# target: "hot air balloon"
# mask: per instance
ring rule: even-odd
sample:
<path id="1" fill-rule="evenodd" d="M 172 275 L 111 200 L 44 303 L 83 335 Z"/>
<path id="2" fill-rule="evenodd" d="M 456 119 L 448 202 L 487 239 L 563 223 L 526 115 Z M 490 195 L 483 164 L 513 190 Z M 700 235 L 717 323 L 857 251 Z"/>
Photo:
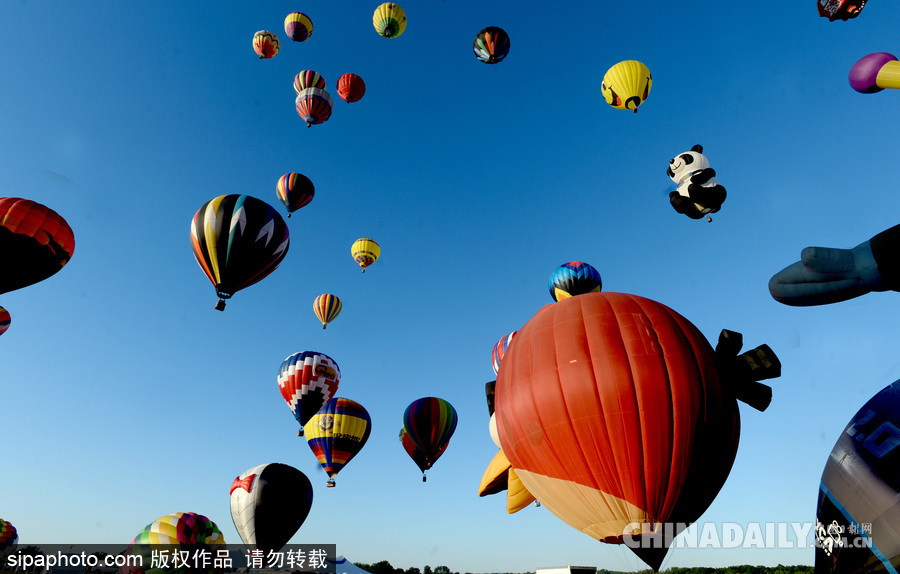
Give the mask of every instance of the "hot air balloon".
<path id="1" fill-rule="evenodd" d="M 367 238 L 360 238 L 353 243 L 351 247 L 351 253 L 354 259 L 361 267 L 364 274 L 366 268 L 376 261 L 380 255 L 380 246 L 373 239 Z"/>
<path id="2" fill-rule="evenodd" d="M 516 334 L 505 355 L 496 386 L 495 409 L 501 447 L 527 490 L 544 506 L 575 529 L 605 543 L 626 544 L 655 570 L 659 568 L 675 533 L 671 527 L 658 530 L 656 524 L 691 524 L 708 508 L 728 476 L 737 451 L 740 417 L 736 398 L 754 395 L 749 402 L 764 410 L 772 389 L 754 381 L 780 376 L 780 363 L 765 344 L 739 356 L 741 334 L 723 330 L 715 352 L 697 328 L 676 312 L 660 303 L 631 294 L 586 293 L 545 306 Z"/>
<path id="3" fill-rule="evenodd" d="M 261 550 L 264 557 L 280 551 L 305 521 L 310 511 L 313 500 L 313 488 L 306 475 L 292 466 L 278 463 L 269 463 L 250 468 L 234 479 L 230 488 L 230 507 L 235 528 L 249 550 Z"/>
<path id="4" fill-rule="evenodd" d="M 205 516 L 191 512 L 184 513 L 179 512 L 161 517 L 148 525 L 134 538 L 125 552 L 129 554 L 141 556 L 140 565 L 123 567 L 119 570 L 133 574 L 141 572 L 155 573 L 162 572 L 170 572 L 174 574 L 187 574 L 220 573 L 224 569 L 216 567 L 211 563 L 206 567 L 191 567 L 183 561 L 176 565 L 175 552 L 193 552 L 215 557 L 217 550 L 226 548 L 223 535 L 215 523 Z"/>
<path id="5" fill-rule="evenodd" d="M 293 84 L 295 91 L 298 95 L 307 88 L 318 88 L 322 90 L 326 90 L 326 83 L 323 77 L 318 73 L 312 70 L 303 70 L 295 76 L 294 82 Z"/>
<path id="6" fill-rule="evenodd" d="M 332 294 L 322 294 L 314 300 L 313 308 L 316 315 L 322 323 L 324 330 L 327 326 L 327 324 L 334 320 L 340 313 L 342 309 L 342 302 L 338 297 Z"/>
<path id="7" fill-rule="evenodd" d="M 852 88 L 858 92 L 867 94 L 880 92 L 884 89 L 900 89 L 900 62 L 894 55 L 884 52 L 876 52 L 863 57 L 854 64 L 849 75 L 849 81 Z"/>
<path id="8" fill-rule="evenodd" d="M 298 173 L 287 173 L 280 177 L 276 185 L 276 194 L 278 198 L 285 206 L 288 210 L 288 217 L 290 218 L 293 212 L 309 204 L 313 199 L 315 192 L 314 183 L 307 177 Z"/>
<path id="9" fill-rule="evenodd" d="M 813 306 L 840 302 L 872 292 L 900 291 L 900 225 L 896 225 L 849 249 L 822 247 L 806 247 L 801 251 L 800 260 L 784 268 L 770 279 L 768 286 L 771 296 L 778 302 L 793 306 Z"/>
<path id="10" fill-rule="evenodd" d="M 200 208 L 193 218 L 191 225 L 191 242 L 196 260 L 216 289 L 219 299 L 216 310 L 224 310 L 226 300 L 236 292 L 260 281 L 276 269 L 284 258 L 289 248 L 289 231 L 283 219 L 274 208 L 262 200 L 246 195 L 223 195 L 209 201 Z"/>
<path id="11" fill-rule="evenodd" d="M 18 539 L 17 530 L 12 524 L 0 518 L 0 559 L 15 551 Z"/>
<path id="12" fill-rule="evenodd" d="M 395 38 L 400 36 L 406 29 L 407 19 L 404 11 L 399 5 L 392 3 L 382 3 L 375 11 L 373 17 L 373 25 L 380 36 L 387 38 Z"/>
<path id="13" fill-rule="evenodd" d="M 0 294 L 8 292 L 40 282 L 56 273 L 66 265 L 72 256 L 75 244 L 73 231 L 65 220 L 58 213 L 47 207 L 29 200 L 9 197 L 0 197 Z"/>
<path id="14" fill-rule="evenodd" d="M 4 307 L 0 306 L 0 335 L 6 332 L 10 326 L 11 320 L 10 314 Z"/>
<path id="15" fill-rule="evenodd" d="M 305 351 L 292 354 L 284 360 L 278 372 L 277 381 L 281 394 L 300 426 L 297 436 L 302 436 L 304 427 L 314 415 L 332 399 L 340 383 L 340 370 L 336 362 L 325 354 L 313 351 Z"/>
<path id="16" fill-rule="evenodd" d="M 292 12 L 285 17 L 284 27 L 286 33 L 294 42 L 302 42 L 306 40 L 312 35 L 313 29 L 313 24 L 310 18 L 305 14 L 298 12 Z"/>
<path id="17" fill-rule="evenodd" d="M 339 96 L 345 101 L 349 103 L 355 102 L 359 100 L 364 96 L 366 88 L 364 81 L 360 76 L 352 73 L 345 73 L 339 79 L 337 85 L 337 91 Z"/>
<path id="18" fill-rule="evenodd" d="M 601 291 L 602 283 L 600 274 L 592 265 L 578 261 L 572 261 L 561 265 L 550 275 L 548 287 L 553 301 L 559 301 L 581 294 Z"/>
<path id="19" fill-rule="evenodd" d="M 255 32 L 253 39 L 253 48 L 260 59 L 269 59 L 274 57 L 280 50 L 280 43 L 278 38 L 274 33 L 263 30 Z"/>
<path id="20" fill-rule="evenodd" d="M 828 17 L 831 22 L 837 19 L 844 21 L 858 16 L 866 4 L 867 0 L 818 0 L 817 3 L 818 12 L 821 17 Z"/>
<path id="21" fill-rule="evenodd" d="M 826 463 L 820 483 L 817 510 L 815 561 L 815 574 L 897 573 L 900 561 L 900 455 L 900 381 L 895 381 L 876 394 L 853 417 L 837 441 Z"/>
<path id="22" fill-rule="evenodd" d="M 346 398 L 334 398 L 309 420 L 304 428 L 308 444 L 329 477 L 326 486 L 331 487 L 335 486 L 335 478 L 342 468 L 362 449 L 369 437 L 371 430 L 371 418 L 363 406 L 356 402 Z"/>
<path id="23" fill-rule="evenodd" d="M 610 68 L 604 76 L 601 85 L 601 91 L 607 103 L 614 108 L 624 110 L 631 109 L 636 113 L 638 108 L 648 97 L 652 84 L 652 78 L 647 66 L 638 61 L 628 60 L 619 63 Z"/>
<path id="24" fill-rule="evenodd" d="M 508 54 L 511 45 L 509 37 L 502 28 L 492 26 L 482 29 L 476 36 L 473 43 L 473 50 L 477 58 L 483 62 L 489 64 L 496 64 L 503 60 Z"/>
<path id="25" fill-rule="evenodd" d="M 399 434 L 401 445 L 409 456 L 418 467 L 422 473 L 422 481 L 426 483 L 425 471 L 432 467 L 427 459 L 426 454 L 414 444 L 405 428 L 401 428 L 400 435 Z"/>
<path id="26" fill-rule="evenodd" d="M 408 434 L 412 442 L 421 453 L 428 468 L 432 466 L 445 451 L 451 438 L 455 431 L 458 420 L 457 412 L 451 404 L 445 400 L 434 397 L 425 397 L 412 402 L 406 409 L 403 416 L 403 427 Z"/>
<path id="27" fill-rule="evenodd" d="M 495 344 L 492 350 L 492 365 L 495 375 L 498 374 L 500 363 L 512 339 L 515 335 L 516 331 L 513 332 L 505 336 Z"/>
<path id="28" fill-rule="evenodd" d="M 307 128 L 314 124 L 320 124 L 328 120 L 331 116 L 333 105 L 333 101 L 331 97 L 325 90 L 318 88 L 307 88 L 299 92 L 295 101 L 297 112 L 303 120 L 307 122 Z"/>

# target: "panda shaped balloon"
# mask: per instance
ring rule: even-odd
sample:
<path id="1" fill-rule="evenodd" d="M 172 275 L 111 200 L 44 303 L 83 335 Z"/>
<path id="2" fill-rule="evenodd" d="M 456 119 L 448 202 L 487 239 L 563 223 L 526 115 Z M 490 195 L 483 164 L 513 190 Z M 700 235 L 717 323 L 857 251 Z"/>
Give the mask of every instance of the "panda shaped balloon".
<path id="1" fill-rule="evenodd" d="M 700 219 L 705 215 L 708 221 L 713 221 L 707 214 L 718 212 L 726 198 L 726 189 L 717 181 L 715 170 L 709 167 L 709 162 L 702 152 L 703 148 L 699 144 L 692 147 L 690 151 L 682 153 L 670 160 L 667 174 L 677 185 L 677 189 L 669 194 L 670 203 L 677 212 L 685 215 L 692 219 Z"/>

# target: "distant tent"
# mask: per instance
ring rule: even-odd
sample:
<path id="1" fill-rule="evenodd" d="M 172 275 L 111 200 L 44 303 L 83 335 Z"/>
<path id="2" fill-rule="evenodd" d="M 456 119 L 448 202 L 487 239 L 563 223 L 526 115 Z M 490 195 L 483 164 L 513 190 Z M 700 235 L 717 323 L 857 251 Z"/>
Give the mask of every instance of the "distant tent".
<path id="1" fill-rule="evenodd" d="M 338 556 L 334 562 L 336 569 L 336 574 L 372 574 L 367 571 L 360 568 L 342 556 Z M 329 563 L 333 561 L 329 559 L 327 560 Z"/>

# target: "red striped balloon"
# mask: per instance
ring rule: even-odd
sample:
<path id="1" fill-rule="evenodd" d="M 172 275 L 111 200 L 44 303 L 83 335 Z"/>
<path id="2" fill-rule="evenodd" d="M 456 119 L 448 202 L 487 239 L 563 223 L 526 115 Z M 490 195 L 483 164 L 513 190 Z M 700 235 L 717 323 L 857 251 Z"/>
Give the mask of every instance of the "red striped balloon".
<path id="1" fill-rule="evenodd" d="M 327 121 L 331 116 L 333 105 L 333 101 L 329 94 L 324 90 L 319 88 L 306 88 L 298 94 L 295 102 L 297 112 L 307 123 L 307 127 Z"/>
<path id="2" fill-rule="evenodd" d="M 337 85 L 337 91 L 339 96 L 346 102 L 351 103 L 360 100 L 365 93 L 366 89 L 365 83 L 361 77 L 352 73 L 346 73 L 339 78 Z"/>

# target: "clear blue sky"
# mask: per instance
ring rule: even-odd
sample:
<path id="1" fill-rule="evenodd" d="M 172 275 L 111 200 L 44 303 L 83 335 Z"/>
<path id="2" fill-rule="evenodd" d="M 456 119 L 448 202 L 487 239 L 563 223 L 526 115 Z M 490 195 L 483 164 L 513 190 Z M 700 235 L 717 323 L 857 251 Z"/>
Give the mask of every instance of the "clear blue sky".
<path id="1" fill-rule="evenodd" d="M 4 445 L 0 516 L 17 526 L 21 543 L 126 543 L 149 522 L 167 513 L 192 510 L 215 520 L 230 543 L 240 543 L 230 517 L 228 486 L 244 469 L 267 462 L 291 463 L 316 485 L 312 512 L 293 542 L 332 543 L 353 562 L 388 560 L 397 567 L 446 565 L 456 572 L 522 571 L 565 563 L 634 570 L 643 566 L 622 547 L 610 547 L 577 532 L 540 507 L 507 516 L 504 496 L 476 497 L 480 477 L 494 453 L 483 389 L 492 376 L 491 346 L 550 301 L 546 280 L 559 263 L 588 261 L 602 273 L 604 290 L 639 294 L 667 304 L 693 322 L 713 343 L 722 327 L 743 332 L 746 348 L 768 342 L 784 363 L 771 408 L 763 414 L 742 406 L 742 441 L 730 478 L 700 523 L 814 522 L 818 483 L 826 458 L 843 427 L 868 398 L 900 376 L 896 332 L 900 294 L 876 294 L 821 308 L 789 308 L 771 299 L 766 282 L 810 244 L 850 248 L 898 222 L 896 154 L 900 93 L 857 94 L 846 77 L 856 59 L 875 51 L 899 52 L 900 5 L 873 0 L 857 20 L 830 23 L 817 15 L 814 0 L 770 3 L 640 1 L 548 3 L 453 0 L 403 3 L 410 22 L 402 37 L 389 41 L 376 35 L 370 17 L 378 2 L 87 2 L 7 0 L 0 5 L 0 195 L 26 197 L 58 210 L 76 231 L 75 255 L 63 271 L 40 284 L 0 296 L 13 321 L 0 341 L 0 387 Z M 189 239 L 190 220 L 201 204 L 220 194 L 247 193 L 276 205 L 275 180 L 293 170 L 315 182 L 315 200 L 288 220 L 292 244 L 281 268 L 216 311 L 214 290 L 193 259 Z M 276 373 L 284 357 L 301 350 L 320 350 L 337 360 L 343 374 L 339 394 L 364 404 L 374 420 L 370 441 L 330 488 L 277 390 Z M 457 432 L 425 484 L 396 439 L 409 402 L 430 394 L 450 400 L 460 414 Z M 729 197 L 712 224 L 677 215 L 668 203 L 667 161 L 700 142 Z M 626 58 L 647 63 L 655 83 L 638 114 L 611 109 L 598 92 L 604 71 Z M 812 563 L 813 550 L 751 549 L 673 550 L 664 566 Z M 308 129 L 294 110 L 293 76 L 305 68 L 323 74 L 336 104 L 330 121 Z M 474 34 L 490 24 L 505 27 L 513 43 L 508 58 L 494 67 L 481 64 L 470 51 Z M 323 332 L 311 309 L 313 298 L 327 291 L 343 299 L 343 314 Z M 363 275 L 348 253 L 352 242 L 365 235 L 379 241 L 383 256 Z M 309 14 L 315 26 L 311 40 L 298 45 L 284 38 L 283 18 L 295 9 Z M 362 101 L 346 105 L 333 89 L 344 72 L 361 74 L 368 88 Z M 284 39 L 273 60 L 258 60 L 250 45 L 254 31 L 268 28 Z"/>

